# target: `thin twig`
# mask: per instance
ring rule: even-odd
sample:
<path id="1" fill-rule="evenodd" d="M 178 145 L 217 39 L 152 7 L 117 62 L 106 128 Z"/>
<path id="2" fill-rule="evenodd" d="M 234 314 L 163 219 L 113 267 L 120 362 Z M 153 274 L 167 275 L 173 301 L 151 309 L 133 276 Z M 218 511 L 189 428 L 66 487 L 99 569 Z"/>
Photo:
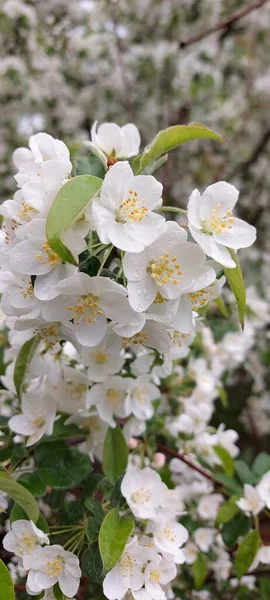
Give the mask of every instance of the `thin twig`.
<path id="1" fill-rule="evenodd" d="M 208 36 L 223 30 L 227 28 L 234 23 L 248 15 L 252 12 L 266 5 L 269 0 L 258 0 L 249 6 L 245 6 L 237 11 L 233 12 L 231 16 L 216 24 L 209 28 L 203 32 L 190 38 L 185 41 L 180 41 L 179 46 L 181 49 L 185 48 L 202 40 Z"/>
<path id="2" fill-rule="evenodd" d="M 209 480 L 220 485 L 223 485 L 218 483 L 210 473 L 199 466 L 192 461 L 183 454 L 179 454 L 178 452 L 173 450 L 162 444 L 158 444 L 158 449 L 165 454 L 172 456 L 179 459 L 191 468 L 196 471 Z"/>

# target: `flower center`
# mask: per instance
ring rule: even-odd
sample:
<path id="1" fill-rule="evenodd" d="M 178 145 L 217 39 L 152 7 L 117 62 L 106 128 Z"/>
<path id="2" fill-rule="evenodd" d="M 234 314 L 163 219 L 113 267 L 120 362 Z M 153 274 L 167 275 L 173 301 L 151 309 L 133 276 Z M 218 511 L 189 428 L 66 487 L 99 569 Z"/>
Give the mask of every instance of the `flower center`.
<path id="1" fill-rule="evenodd" d="M 30 221 L 34 215 L 38 213 L 38 211 L 33 207 L 28 204 L 24 201 L 21 201 L 21 211 L 18 216 L 25 219 L 25 220 Z"/>
<path id="2" fill-rule="evenodd" d="M 25 299 L 30 298 L 33 296 L 33 287 L 31 283 L 32 282 L 30 282 L 27 287 L 20 286 L 20 290 L 21 294 Z"/>
<path id="3" fill-rule="evenodd" d="M 135 400 L 137 400 L 140 404 L 144 404 L 146 399 L 147 390 L 146 388 L 142 388 L 140 389 L 135 391 L 133 396 Z"/>
<path id="4" fill-rule="evenodd" d="M 103 311 L 99 309 L 99 298 L 93 294 L 89 293 L 90 294 L 79 296 L 76 303 L 67 307 L 69 311 L 72 311 L 72 318 L 76 323 L 78 325 L 83 323 L 84 325 L 89 326 L 91 323 L 96 322 L 97 315 L 102 315 Z"/>
<path id="5" fill-rule="evenodd" d="M 170 283 L 177 286 L 178 279 L 183 273 L 180 266 L 177 262 L 177 256 L 170 256 L 170 253 L 167 251 L 156 260 L 151 260 L 147 268 L 147 271 L 154 280 L 160 286 Z"/>
<path id="6" fill-rule="evenodd" d="M 88 387 L 86 384 L 82 383 L 78 383 L 71 381 L 67 381 L 67 385 L 66 387 L 68 395 L 72 397 L 75 400 L 81 400 L 81 398 L 85 393 L 87 391 Z"/>
<path id="7" fill-rule="evenodd" d="M 59 557 L 53 561 L 48 561 L 46 564 L 45 572 L 48 576 L 52 578 L 59 577 L 61 574 L 63 570 L 63 558 Z"/>
<path id="8" fill-rule="evenodd" d="M 189 296 L 192 304 L 192 308 L 195 312 L 196 311 L 200 308 L 205 307 L 208 302 L 208 295 L 213 296 L 214 292 L 213 285 L 206 290 L 207 289 L 202 289 L 198 291 L 189 293 Z"/>
<path id="9" fill-rule="evenodd" d="M 40 415 L 41 416 L 37 416 L 30 420 L 31 424 L 31 425 L 37 428 L 38 428 L 44 425 L 45 422 L 43 414 L 42 416 Z"/>
<path id="10" fill-rule="evenodd" d="M 203 221 L 202 226 L 203 224 L 203 232 L 211 236 L 213 233 L 220 234 L 226 233 L 233 227 L 234 219 L 231 211 L 227 211 L 224 216 L 219 215 L 218 212 L 221 208 L 221 204 L 217 204 L 216 208 L 213 209 L 210 217 L 207 221 Z"/>
<path id="11" fill-rule="evenodd" d="M 50 246 L 48 242 L 46 240 L 42 246 L 42 250 L 45 252 L 39 252 L 37 253 L 36 258 L 40 261 L 42 265 L 50 264 L 53 267 L 60 263 L 61 261 L 60 257 L 57 254 Z"/>
<path id="12" fill-rule="evenodd" d="M 128 197 L 122 202 L 118 208 L 115 213 L 115 218 L 117 222 L 129 222 L 134 223 L 142 221 L 145 217 L 148 210 L 145 206 L 143 200 L 139 200 L 137 192 L 130 189 L 128 192 Z"/>
<path id="13" fill-rule="evenodd" d="M 133 574 L 133 570 L 135 565 L 136 565 L 136 560 L 128 554 L 124 554 L 121 559 L 120 562 L 120 568 L 121 576 L 125 578 Z"/>
<path id="14" fill-rule="evenodd" d="M 153 303 L 156 304 L 162 304 L 168 301 L 167 300 L 167 299 L 163 297 L 161 293 L 159 292 L 158 291 L 156 295 Z"/>
<path id="15" fill-rule="evenodd" d="M 146 489 L 142 487 L 134 492 L 131 497 L 132 501 L 136 504 L 143 504 L 148 503 L 151 497 L 151 494 L 149 489 Z"/>
<path id="16" fill-rule="evenodd" d="M 106 393 L 107 399 L 109 403 L 113 408 L 117 408 L 121 403 L 122 405 L 123 398 L 123 394 L 118 390 L 113 388 L 109 388 Z"/>
<path id="17" fill-rule="evenodd" d="M 109 358 L 109 354 L 107 351 L 103 350 L 97 350 L 92 353 L 92 356 L 94 360 L 97 364 L 102 364 L 106 363 L 107 359 Z"/>
<path id="18" fill-rule="evenodd" d="M 36 546 L 36 541 L 35 537 L 31 536 L 23 535 L 22 539 L 21 540 L 18 544 L 18 554 L 22 555 L 25 554 L 32 554 Z"/>
<path id="19" fill-rule="evenodd" d="M 182 333 L 176 330 L 174 332 L 169 334 L 169 336 L 173 344 L 178 345 L 178 347 L 181 347 L 183 344 L 184 339 L 189 337 L 189 334 Z"/>
<path id="20" fill-rule="evenodd" d="M 176 540 L 176 538 L 172 529 L 171 529 L 168 525 L 163 528 L 162 532 L 164 536 L 168 541 L 175 542 Z"/>
<path id="21" fill-rule="evenodd" d="M 142 331 L 135 334 L 135 335 L 129 338 L 123 337 L 122 340 L 122 345 L 124 349 L 128 344 L 139 345 L 143 345 L 148 339 L 148 337 L 146 333 Z"/>
<path id="22" fill-rule="evenodd" d="M 161 575 L 161 571 L 157 569 L 155 570 L 150 571 L 150 577 L 153 583 L 158 584 L 160 581 Z"/>

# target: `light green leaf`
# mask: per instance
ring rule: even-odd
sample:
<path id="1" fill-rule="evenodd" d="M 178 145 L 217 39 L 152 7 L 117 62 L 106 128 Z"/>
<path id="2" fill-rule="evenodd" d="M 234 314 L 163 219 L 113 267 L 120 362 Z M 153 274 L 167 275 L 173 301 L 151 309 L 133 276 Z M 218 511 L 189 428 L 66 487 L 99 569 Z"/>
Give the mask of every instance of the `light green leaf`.
<path id="1" fill-rule="evenodd" d="M 134 521 L 130 518 L 124 517 L 120 517 L 117 509 L 113 508 L 106 516 L 101 526 L 99 534 L 99 548 L 102 559 L 104 571 L 105 573 L 111 570 L 115 565 L 122 555 L 127 542 L 134 528 Z"/>
<path id="2" fill-rule="evenodd" d="M 37 348 L 40 342 L 40 336 L 36 336 L 26 341 L 21 348 L 16 360 L 13 378 L 18 397 L 21 398 L 22 389 L 23 385 L 29 366 Z"/>
<path id="3" fill-rule="evenodd" d="M 224 273 L 237 302 L 239 321 L 243 330 L 244 327 L 244 319 L 246 304 L 246 294 L 245 285 L 240 265 L 238 259 L 233 249 L 227 248 L 236 264 L 236 268 L 224 268 Z"/>
<path id="4" fill-rule="evenodd" d="M 214 303 L 216 304 L 220 311 L 223 315 L 224 317 L 228 319 L 229 317 L 230 316 L 226 306 L 225 305 L 223 299 L 220 297 L 214 299 Z"/>
<path id="5" fill-rule="evenodd" d="M 218 446 L 213 446 L 213 448 L 216 454 L 222 463 L 226 475 L 231 476 L 234 474 L 234 462 L 230 454 L 229 453 L 223 446 L 217 445 Z"/>
<path id="6" fill-rule="evenodd" d="M 199 590 L 202 586 L 206 578 L 207 573 L 207 569 L 205 559 L 202 553 L 199 553 L 195 561 L 192 566 L 194 580 L 196 589 Z"/>
<path id="7" fill-rule="evenodd" d="M 39 508 L 37 503 L 35 499 L 29 491 L 17 482 L 12 480 L 6 473 L 0 471 L 0 490 L 6 492 L 15 502 L 21 506 L 23 510 L 27 513 L 28 517 L 36 523 L 39 517 Z"/>
<path id="8" fill-rule="evenodd" d="M 216 519 L 216 523 L 217 527 L 218 525 L 226 523 L 230 521 L 239 511 L 240 510 L 236 504 L 236 500 L 238 500 L 239 499 L 241 495 L 235 494 L 221 505 L 218 512 Z"/>
<path id="9" fill-rule="evenodd" d="M 47 216 L 46 229 L 47 240 L 51 247 L 63 261 L 73 264 L 77 264 L 76 260 L 69 249 L 65 245 L 63 241 L 63 237 L 66 231 L 77 221 L 83 217 L 84 210 L 91 201 L 97 194 L 102 184 L 102 179 L 91 175 L 81 175 L 72 179 L 63 185 L 56 196 Z"/>
<path id="10" fill-rule="evenodd" d="M 104 474 L 113 482 L 118 478 L 125 469 L 127 465 L 128 455 L 128 448 L 124 437 L 121 429 L 118 425 L 116 428 L 109 428 L 106 435 L 104 442 L 103 449 L 103 459 L 102 463 L 103 469 Z"/>
<path id="11" fill-rule="evenodd" d="M 0 600 L 15 600 L 15 596 L 14 591 L 13 584 L 9 571 L 4 563 L 0 559 L 0 579 L 1 583 L 0 588 Z"/>
<path id="12" fill-rule="evenodd" d="M 182 144 L 194 139 L 205 138 L 211 138 L 222 142 L 222 137 L 201 124 L 194 123 L 187 125 L 175 125 L 159 132 L 152 141 L 145 149 L 140 157 L 136 157 L 132 164 L 135 174 L 141 173 L 149 164 L 157 160 L 158 158 Z"/>
<path id="13" fill-rule="evenodd" d="M 256 457 L 252 466 L 252 470 L 257 478 L 261 479 L 261 478 L 266 472 L 270 470 L 270 455 L 265 452 L 261 452 Z"/>
<path id="14" fill-rule="evenodd" d="M 252 563 L 256 555 L 259 548 L 260 542 L 260 538 L 259 534 L 256 530 L 252 530 L 245 536 L 240 543 L 237 550 L 235 560 L 235 564 L 237 576 L 239 579 L 246 574 Z"/>

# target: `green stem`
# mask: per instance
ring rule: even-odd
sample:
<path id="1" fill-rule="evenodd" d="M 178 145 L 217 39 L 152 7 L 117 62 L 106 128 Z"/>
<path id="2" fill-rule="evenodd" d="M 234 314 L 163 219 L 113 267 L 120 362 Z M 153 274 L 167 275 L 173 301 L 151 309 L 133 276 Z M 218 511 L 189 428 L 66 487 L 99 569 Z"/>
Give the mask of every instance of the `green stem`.
<path id="1" fill-rule="evenodd" d="M 168 206 L 163 206 L 157 209 L 156 210 L 164 212 L 171 212 L 181 214 L 187 214 L 187 210 L 176 207 Z"/>
<path id="2" fill-rule="evenodd" d="M 111 245 L 107 252 L 105 250 L 104 256 L 99 269 L 97 273 L 97 275 L 101 275 L 100 274 L 107 260 L 113 249 L 113 245 Z"/>
<path id="3" fill-rule="evenodd" d="M 124 271 L 123 264 L 124 253 L 121 249 L 120 254 L 121 258 L 122 272 L 123 280 L 123 284 L 126 288 L 127 285 L 127 282 Z"/>

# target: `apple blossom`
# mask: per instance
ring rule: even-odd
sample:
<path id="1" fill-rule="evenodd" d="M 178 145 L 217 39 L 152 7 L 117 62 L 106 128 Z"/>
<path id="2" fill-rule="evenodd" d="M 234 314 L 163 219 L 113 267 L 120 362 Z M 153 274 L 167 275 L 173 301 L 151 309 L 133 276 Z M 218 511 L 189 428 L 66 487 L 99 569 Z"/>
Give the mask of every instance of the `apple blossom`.
<path id="1" fill-rule="evenodd" d="M 110 164 L 110 158 L 113 165 L 113 159 L 120 159 L 132 157 L 138 154 L 140 145 L 140 135 L 138 129 L 132 122 L 120 127 L 116 123 L 106 122 L 100 125 L 97 130 L 97 121 L 95 121 L 91 128 L 91 141 L 85 141 L 84 144 L 94 154 L 101 160 L 105 168 Z"/>
<path id="2" fill-rule="evenodd" d="M 39 553 L 42 544 L 49 544 L 49 537 L 31 521 L 22 519 L 12 522 L 11 529 L 6 535 L 3 540 L 3 545 L 6 550 L 13 553 L 22 558 L 24 568 L 28 570 L 31 566 L 35 556 Z"/>

